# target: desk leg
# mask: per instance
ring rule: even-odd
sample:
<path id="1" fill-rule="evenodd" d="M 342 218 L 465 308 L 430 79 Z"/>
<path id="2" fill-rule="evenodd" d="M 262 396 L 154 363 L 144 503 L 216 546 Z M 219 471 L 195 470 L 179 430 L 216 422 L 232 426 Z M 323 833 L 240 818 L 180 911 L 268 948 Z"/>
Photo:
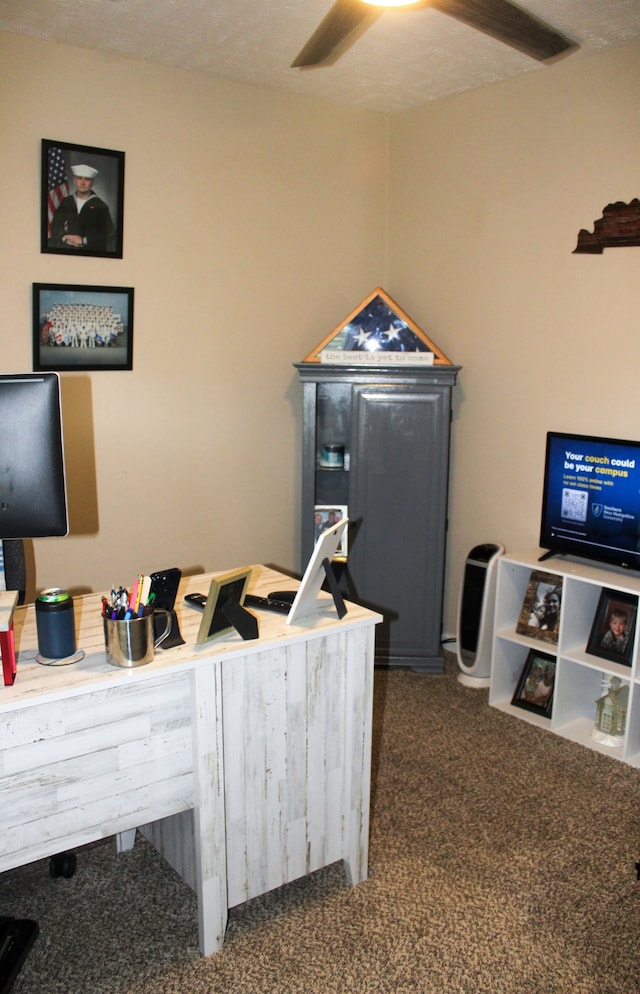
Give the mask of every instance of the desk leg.
<path id="1" fill-rule="evenodd" d="M 347 687 L 345 697 L 348 707 L 345 715 L 345 737 L 349 758 L 345 775 L 344 796 L 344 866 L 347 882 L 352 886 L 366 880 L 368 875 L 369 812 L 370 802 L 373 690 L 374 628 L 353 632 L 348 644 L 346 672 L 347 676 Z"/>
<path id="2" fill-rule="evenodd" d="M 2 657 L 4 685 L 11 686 L 15 681 L 17 669 L 16 662 L 14 634 L 13 622 L 11 622 L 7 631 L 0 632 L 0 650 Z"/>
<path id="3" fill-rule="evenodd" d="M 192 674 L 193 684 L 194 805 L 194 843 L 199 922 L 199 943 L 202 954 L 206 956 L 222 949 L 228 916 L 227 895 L 223 752 L 221 698 L 221 665 L 218 661 L 195 668 Z"/>
<path id="4" fill-rule="evenodd" d="M 136 828 L 116 834 L 116 853 L 119 854 L 133 849 L 135 844 Z"/>

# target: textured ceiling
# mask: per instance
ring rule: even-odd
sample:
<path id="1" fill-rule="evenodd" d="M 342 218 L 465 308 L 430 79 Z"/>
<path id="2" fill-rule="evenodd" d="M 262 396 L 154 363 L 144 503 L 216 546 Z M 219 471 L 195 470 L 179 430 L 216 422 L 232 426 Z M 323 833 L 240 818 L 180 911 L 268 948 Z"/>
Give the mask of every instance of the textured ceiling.
<path id="1" fill-rule="evenodd" d="M 333 66 L 298 71 L 289 66 L 329 8 L 333 0 L 0 0 L 0 29 L 203 72 L 243 82 L 326 98 L 339 103 L 387 112 L 406 109 L 465 90 L 478 88 L 525 72 L 550 71 L 544 65 L 433 9 L 388 10 Z M 603 48 L 640 37 L 640 0 L 523 0 L 520 5 L 580 44 L 580 50 L 566 57 L 576 60 Z"/>

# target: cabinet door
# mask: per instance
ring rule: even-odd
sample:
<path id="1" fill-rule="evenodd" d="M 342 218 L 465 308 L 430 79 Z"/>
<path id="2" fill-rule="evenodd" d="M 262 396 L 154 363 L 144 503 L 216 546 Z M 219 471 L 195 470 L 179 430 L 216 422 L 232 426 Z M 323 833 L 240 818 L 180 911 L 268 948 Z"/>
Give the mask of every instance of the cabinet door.
<path id="1" fill-rule="evenodd" d="M 377 656 L 401 663 L 418 662 L 436 670 L 441 663 L 441 625 L 447 491 L 450 390 L 431 385 L 354 385 L 353 401 L 351 477 L 349 514 L 354 526 L 349 555 L 349 575 L 358 599 L 383 613 L 385 618 L 377 633 Z"/>

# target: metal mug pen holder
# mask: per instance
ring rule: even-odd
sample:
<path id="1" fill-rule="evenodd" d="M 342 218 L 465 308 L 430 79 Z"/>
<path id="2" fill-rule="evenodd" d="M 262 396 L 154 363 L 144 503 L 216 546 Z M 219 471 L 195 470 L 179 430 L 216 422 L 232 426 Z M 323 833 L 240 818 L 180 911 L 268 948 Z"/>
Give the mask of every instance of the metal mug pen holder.
<path id="1" fill-rule="evenodd" d="M 115 666 L 131 668 L 147 664 L 154 659 L 155 651 L 169 634 L 172 627 L 172 613 L 161 609 L 157 609 L 140 617 L 136 617 L 126 620 L 103 618 L 106 657 L 108 662 Z M 154 630 L 154 619 L 164 615 L 165 621 L 164 630 L 157 636 Z"/>

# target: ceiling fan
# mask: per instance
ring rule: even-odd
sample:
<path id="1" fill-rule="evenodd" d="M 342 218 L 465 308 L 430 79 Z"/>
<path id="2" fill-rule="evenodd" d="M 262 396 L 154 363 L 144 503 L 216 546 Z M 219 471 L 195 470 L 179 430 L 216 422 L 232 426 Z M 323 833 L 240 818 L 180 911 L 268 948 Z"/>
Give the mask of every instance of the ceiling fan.
<path id="1" fill-rule="evenodd" d="M 384 12 L 385 8 L 404 6 L 423 7 L 430 6 L 463 22 L 511 46 L 540 61 L 549 61 L 578 47 L 575 43 L 508 0 L 336 0 L 292 64 L 293 69 L 333 64 Z"/>

